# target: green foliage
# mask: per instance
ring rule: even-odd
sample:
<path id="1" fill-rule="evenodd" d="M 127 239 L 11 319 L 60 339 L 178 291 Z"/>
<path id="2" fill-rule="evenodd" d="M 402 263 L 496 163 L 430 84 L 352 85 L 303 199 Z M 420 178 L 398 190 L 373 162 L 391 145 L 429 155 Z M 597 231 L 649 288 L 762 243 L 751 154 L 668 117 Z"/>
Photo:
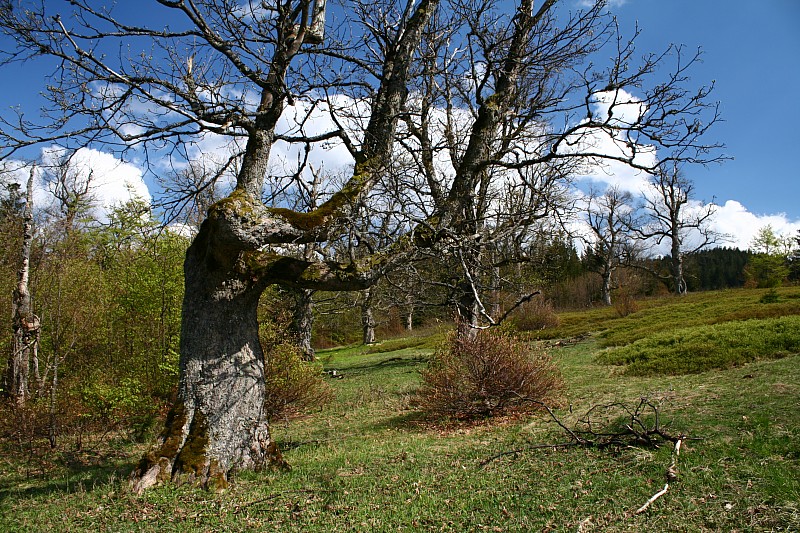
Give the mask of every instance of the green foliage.
<path id="1" fill-rule="evenodd" d="M 265 379 L 266 389 L 265 412 L 268 419 L 273 421 L 321 407 L 333 399 L 333 391 L 323 378 L 322 365 L 315 362 L 304 361 L 300 350 L 289 342 L 273 345 L 265 356 Z"/>
<path id="2" fill-rule="evenodd" d="M 760 303 L 765 304 L 773 304 L 778 302 L 780 298 L 778 293 L 775 288 L 771 288 L 771 289 L 764 293 L 759 300 Z"/>
<path id="3" fill-rule="evenodd" d="M 177 381 L 173 369 L 177 366 L 181 305 L 183 294 L 183 257 L 188 243 L 186 239 L 165 231 L 159 231 L 155 222 L 147 216 L 144 205 L 134 201 L 113 211 L 110 225 L 93 231 L 93 257 L 103 268 L 104 275 L 112 291 L 106 309 L 110 330 L 107 339 L 109 353 L 117 354 L 117 371 L 136 374 L 143 382 L 148 393 L 166 399 Z"/>
<path id="4" fill-rule="evenodd" d="M 787 258 L 790 252 L 790 243 L 775 233 L 772 226 L 768 225 L 761 228 L 751 244 L 751 248 L 753 252 L 745 269 L 746 276 L 750 284 L 760 288 L 771 288 L 780 286 L 789 275 L 790 270 Z"/>
<path id="5" fill-rule="evenodd" d="M 122 427 L 131 428 L 133 433 L 138 439 L 142 438 L 145 432 L 155 423 L 156 417 L 155 407 L 146 394 L 144 386 L 135 378 L 124 378 L 117 384 L 107 383 L 98 376 L 91 380 L 79 391 L 84 410 L 81 415 L 83 421 L 91 423 L 106 430 Z"/>
<path id="6" fill-rule="evenodd" d="M 745 268 L 745 274 L 750 284 L 760 288 L 772 288 L 781 286 L 785 279 L 789 276 L 790 270 L 785 257 L 779 255 L 763 254 L 755 254 L 751 256 L 749 261 Z"/>
<path id="7" fill-rule="evenodd" d="M 31 286 L 36 312 L 41 318 L 42 324 L 38 364 L 40 381 L 31 373 L 31 384 L 40 424 L 30 433 L 29 445 L 44 439 L 55 445 L 72 432 L 80 443 L 88 432 L 130 432 L 141 438 L 153 421 L 156 412 L 170 395 L 177 381 L 178 341 L 183 283 L 182 262 L 188 240 L 161 230 L 143 203 L 135 201 L 115 209 L 107 226 L 88 219 L 77 222 L 71 206 L 64 215 L 53 215 L 37 228 L 33 249 Z M 13 280 L 17 260 L 9 250 L 8 270 L 2 264 L 3 280 Z M 0 240 L 5 244 L 12 244 L 12 234 L 5 235 L 0 222 Z"/>
<path id="8" fill-rule="evenodd" d="M 744 289 L 686 294 L 679 298 L 666 297 L 637 300 L 639 310 L 631 316 L 620 318 L 614 310 L 606 307 L 559 313 L 560 327 L 529 333 L 531 337 L 541 339 L 557 339 L 583 336 L 588 333 L 597 333 L 603 346 L 622 346 L 659 332 L 703 324 L 716 324 L 733 320 L 746 320 L 750 318 L 766 318 L 800 314 L 800 290 L 796 287 L 777 288 L 781 302 L 767 306 L 758 302 L 765 291 L 761 289 Z"/>
<path id="9" fill-rule="evenodd" d="M 785 255 L 786 250 L 785 241 L 775 231 L 771 225 L 767 225 L 760 228 L 750 244 L 750 248 L 753 253 L 768 255 Z"/>
<path id="10" fill-rule="evenodd" d="M 800 352 L 800 315 L 760 320 L 733 321 L 720 324 L 690 327 L 654 334 L 626 346 L 609 349 L 598 355 L 598 361 L 606 364 L 625 365 L 625 373 L 629 375 L 671 375 L 703 372 L 714 369 L 732 368 L 764 358 L 774 358 Z"/>
<path id="11" fill-rule="evenodd" d="M 507 334 L 500 334 L 490 330 L 478 332 L 474 337 L 461 338 L 453 334 L 444 346 L 435 351 L 422 375 L 423 384 L 418 393 L 419 405 L 423 411 L 436 416 L 449 416 L 459 418 L 473 418 L 502 414 L 511 409 L 535 409 L 538 405 L 530 402 L 555 398 L 563 385 L 559 372 L 547 354 L 539 349 L 535 349 Z"/>
<path id="12" fill-rule="evenodd" d="M 690 294 L 678 298 L 638 301 L 641 309 L 634 315 L 616 320 L 605 321 L 600 324 L 601 342 L 604 346 L 622 346 L 651 336 L 653 332 L 662 332 L 700 325 L 710 325 L 736 320 L 745 320 L 753 318 L 766 318 L 800 314 L 800 291 L 796 288 L 786 288 L 778 290 L 784 301 L 766 307 L 759 302 L 765 290 L 738 290 Z"/>

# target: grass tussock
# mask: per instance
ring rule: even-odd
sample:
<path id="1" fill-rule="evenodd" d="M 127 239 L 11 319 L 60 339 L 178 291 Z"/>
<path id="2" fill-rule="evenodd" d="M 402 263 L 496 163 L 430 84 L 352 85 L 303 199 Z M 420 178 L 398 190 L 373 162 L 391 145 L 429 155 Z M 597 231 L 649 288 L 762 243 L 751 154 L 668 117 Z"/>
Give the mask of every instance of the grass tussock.
<path id="1" fill-rule="evenodd" d="M 795 315 L 779 318 L 732 321 L 719 324 L 697 326 L 658 333 L 624 346 L 604 350 L 597 358 L 600 363 L 626 365 L 625 375 L 672 375 L 703 372 L 708 370 L 733 368 L 761 359 L 776 358 L 800 352 L 800 316 Z"/>

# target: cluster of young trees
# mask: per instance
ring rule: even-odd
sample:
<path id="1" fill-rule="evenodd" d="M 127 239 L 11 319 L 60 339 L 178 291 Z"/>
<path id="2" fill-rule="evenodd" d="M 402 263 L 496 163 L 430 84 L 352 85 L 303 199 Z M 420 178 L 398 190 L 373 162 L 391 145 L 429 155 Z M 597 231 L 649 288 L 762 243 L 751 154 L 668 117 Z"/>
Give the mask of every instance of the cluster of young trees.
<path id="1" fill-rule="evenodd" d="M 752 284 L 758 287 L 774 288 L 780 285 L 791 276 L 796 280 L 798 250 L 800 250 L 800 234 L 793 238 L 777 234 L 771 225 L 766 225 L 760 229 L 752 241 L 750 248 L 750 257 L 746 267 L 747 280 Z"/>
<path id="2" fill-rule="evenodd" d="M 100 427 L 110 428 L 118 424 L 141 429 L 154 420 L 158 404 L 166 403 L 177 379 L 180 308 L 183 286 L 181 263 L 189 239 L 164 230 L 141 199 L 112 208 L 107 217 L 98 219 L 93 208 L 91 176 L 76 174 L 65 158 L 55 166 L 32 166 L 25 196 L 10 172 L 0 175 L 7 192 L 0 207 L 3 292 L 14 295 L 11 323 L 4 319 L 4 330 L 14 335 L 3 335 L 4 352 L 9 355 L 1 392 L 18 406 L 32 406 L 31 433 L 47 434 L 52 447 L 62 433 L 78 434 Z M 34 178 L 42 189 L 53 193 L 39 196 L 45 205 L 35 206 L 32 193 Z M 13 419 L 3 429 L 14 432 L 25 428 L 11 426 Z"/>
<path id="3" fill-rule="evenodd" d="M 265 413 L 264 355 L 259 340 L 258 305 L 264 290 L 276 284 L 297 291 L 366 291 L 391 271 L 435 268 L 450 273 L 436 282 L 455 308 L 465 336 L 502 318 L 498 295 L 514 294 L 509 309 L 530 299 L 532 290 L 510 290 L 524 277 L 516 265 L 536 261 L 554 240 L 542 238 L 571 207 L 571 179 L 603 161 L 624 164 L 667 179 L 665 202 L 683 205 L 684 197 L 668 189 L 682 163 L 706 163 L 719 157 L 703 136 L 717 119 L 717 104 L 708 101 L 710 87 L 691 88 L 687 73 L 698 57 L 679 48 L 638 56 L 634 38 L 624 38 L 601 0 L 579 11 L 557 0 L 505 2 L 490 0 L 347 1 L 332 10 L 322 1 L 235 2 L 231 0 L 155 0 L 152 20 L 90 0 L 76 0 L 63 7 L 34 2 L 0 2 L 0 27 L 17 45 L 3 54 L 3 63 L 48 58 L 56 67 L 45 96 L 51 101 L 44 125 L 24 116 L 3 115 L 0 135 L 5 159 L 34 144 L 89 145 L 145 154 L 149 161 L 198 161 L 192 142 L 227 139 L 229 154 L 212 173 L 186 174 L 173 205 L 204 216 L 184 258 L 178 396 L 157 444 L 138 467 L 134 485 L 140 491 L 164 479 L 189 477 L 205 484 L 223 483 L 233 469 L 264 467 L 276 455 Z M 313 153 L 335 144 L 348 152 L 352 166 L 316 185 Z M 642 236 L 675 238 L 675 226 L 654 219 Z M 271 166 L 270 155 L 287 145 L 297 165 Z M 219 190 L 224 197 L 208 206 L 210 190 Z"/>

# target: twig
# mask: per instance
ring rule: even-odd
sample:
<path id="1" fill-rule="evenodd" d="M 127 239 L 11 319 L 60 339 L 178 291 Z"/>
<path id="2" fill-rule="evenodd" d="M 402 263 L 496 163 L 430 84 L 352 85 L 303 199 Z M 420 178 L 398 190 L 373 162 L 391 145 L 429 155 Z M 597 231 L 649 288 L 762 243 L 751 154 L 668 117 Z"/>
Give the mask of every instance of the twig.
<path id="1" fill-rule="evenodd" d="M 639 514 L 643 512 L 656 500 L 667 492 L 669 488 L 669 483 L 666 483 L 663 489 L 654 494 L 646 503 L 636 510 L 634 514 Z"/>
<path id="2" fill-rule="evenodd" d="M 577 533 L 581 533 L 586 530 L 584 529 L 586 528 L 592 524 L 591 520 L 592 518 L 591 514 L 589 516 L 582 520 L 579 524 L 577 531 Z"/>
<path id="3" fill-rule="evenodd" d="M 660 415 L 658 407 L 646 398 L 641 398 L 635 408 L 630 408 L 620 402 L 616 402 L 606 405 L 593 405 L 580 422 L 588 428 L 584 430 L 570 428 L 558 418 L 551 408 L 543 402 L 518 395 L 519 399 L 539 406 L 545 410 L 553 421 L 566 433 L 570 440 L 566 443 L 533 445 L 528 447 L 499 453 L 481 462 L 481 467 L 494 460 L 509 455 L 515 455 L 528 450 L 551 448 L 565 448 L 574 446 L 591 447 L 600 449 L 612 446 L 623 446 L 629 443 L 658 447 L 658 438 L 674 443 L 677 449 L 673 453 L 674 457 L 679 453 L 680 442 L 688 438 L 683 435 L 677 436 L 670 435 L 661 428 Z M 596 427 L 592 417 L 595 412 L 612 409 L 621 409 L 629 419 L 622 431 L 604 431 Z M 675 462 L 677 458 L 673 457 L 673 463 L 668 471 L 667 480 L 672 481 L 677 478 Z M 651 410 L 655 421 L 650 424 L 645 424 L 642 419 L 643 414 Z M 670 477 L 670 471 L 675 477 Z"/>
<path id="4" fill-rule="evenodd" d="M 679 455 L 683 437 L 681 437 L 676 440 L 672 455 L 671 463 L 667 470 L 666 475 L 668 481 L 665 485 L 663 489 L 654 494 L 647 502 L 634 512 L 634 514 L 640 514 L 646 510 L 654 501 L 665 494 L 669 488 L 669 481 L 677 479 L 677 460 Z"/>
<path id="5" fill-rule="evenodd" d="M 682 438 L 680 438 L 675 442 L 675 447 L 673 451 L 671 463 L 666 473 L 667 481 L 672 481 L 678 478 L 677 464 L 677 460 L 680 453 L 680 449 L 682 442 Z"/>

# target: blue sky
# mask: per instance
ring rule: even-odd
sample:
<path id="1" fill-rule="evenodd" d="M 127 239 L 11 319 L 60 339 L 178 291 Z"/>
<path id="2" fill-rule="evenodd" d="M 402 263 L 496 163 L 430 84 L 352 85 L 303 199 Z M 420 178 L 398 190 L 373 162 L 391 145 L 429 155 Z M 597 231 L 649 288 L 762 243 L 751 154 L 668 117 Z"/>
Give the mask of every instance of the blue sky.
<path id="1" fill-rule="evenodd" d="M 700 47 L 704 50 L 703 63 L 693 70 L 693 80 L 699 83 L 715 80 L 714 99 L 720 101 L 723 120 L 711 133 L 711 138 L 726 145 L 725 153 L 735 159 L 708 169 L 699 168 L 687 169 L 687 173 L 695 182 L 698 198 L 710 201 L 714 196 L 718 205 L 730 200 L 738 201 L 751 213 L 757 215 L 777 215 L 783 213 L 789 222 L 800 223 L 800 168 L 798 164 L 798 138 L 796 130 L 800 115 L 800 0 L 763 0 L 758 2 L 739 0 L 616 0 L 611 5 L 623 31 L 631 32 L 637 21 L 643 32 L 639 40 L 639 50 L 661 50 L 670 43 L 682 44 L 692 50 Z M 780 221 L 772 217 L 763 219 L 778 225 Z"/>
<path id="2" fill-rule="evenodd" d="M 726 144 L 724 153 L 734 158 L 720 165 L 684 169 L 695 182 L 697 199 L 720 203 L 720 229 L 736 236 L 734 244 L 745 247 L 758 228 L 768 223 L 786 234 L 794 234 L 800 227 L 800 176 L 795 128 L 800 122 L 800 14 L 800 0 L 765 0 L 758 2 L 739 0 L 610 0 L 610 9 L 618 18 L 622 32 L 630 36 L 638 20 L 641 31 L 637 48 L 641 53 L 663 51 L 670 43 L 683 44 L 690 52 L 699 47 L 704 50 L 703 63 L 692 70 L 692 81 L 698 85 L 715 80 L 716 88 L 712 97 L 720 102 L 723 119 L 710 133 L 709 140 Z M 4 108 L 19 103 L 33 112 L 33 96 L 44 87 L 38 79 L 43 71 L 35 64 L 13 71 L 5 71 L 0 77 L 0 104 Z M 122 0 L 120 6 L 126 11 L 134 4 L 134 0 Z M 576 7 L 584 0 L 563 0 L 567 6 Z M 8 42 L 0 38 L 0 46 Z"/>

